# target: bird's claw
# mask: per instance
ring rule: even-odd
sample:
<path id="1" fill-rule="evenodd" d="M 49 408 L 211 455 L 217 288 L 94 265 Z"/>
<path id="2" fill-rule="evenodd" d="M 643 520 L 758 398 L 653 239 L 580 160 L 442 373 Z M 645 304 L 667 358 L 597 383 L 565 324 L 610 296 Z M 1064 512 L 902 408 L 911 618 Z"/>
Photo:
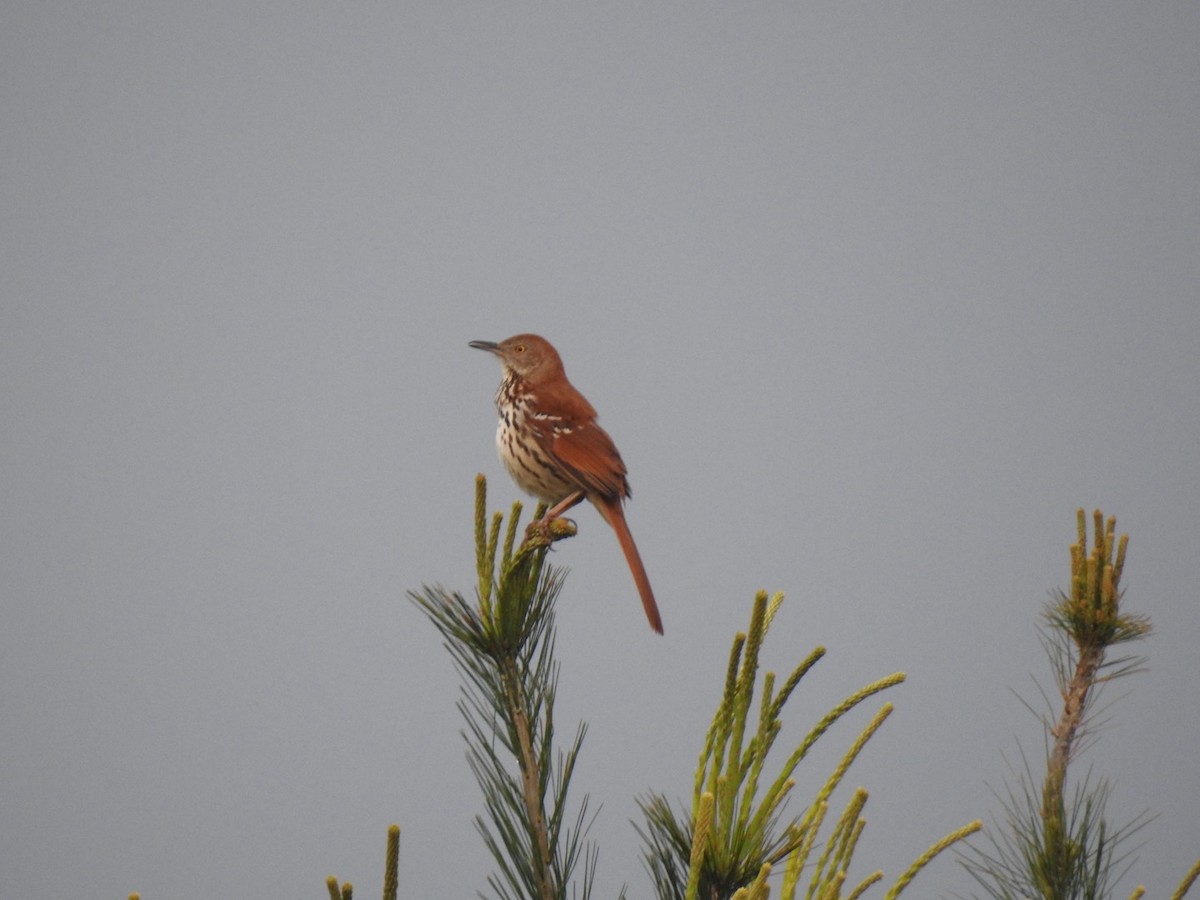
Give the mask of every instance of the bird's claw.
<path id="1" fill-rule="evenodd" d="M 550 546 L 556 541 L 574 536 L 578 532 L 574 520 L 559 517 L 552 519 L 541 518 L 531 523 L 526 527 L 526 544 L 534 543 L 540 546 Z"/>

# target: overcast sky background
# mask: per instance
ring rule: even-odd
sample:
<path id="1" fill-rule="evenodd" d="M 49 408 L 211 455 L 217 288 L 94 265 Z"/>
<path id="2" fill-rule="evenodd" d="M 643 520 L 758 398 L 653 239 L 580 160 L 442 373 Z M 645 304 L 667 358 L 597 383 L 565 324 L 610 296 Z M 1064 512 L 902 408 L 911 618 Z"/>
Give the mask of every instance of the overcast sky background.
<path id="1" fill-rule="evenodd" d="M 487 473 L 495 510 L 517 498 L 493 451 L 496 361 L 466 344 L 536 330 L 553 340 L 625 456 L 635 493 L 627 514 L 664 612 L 666 638 L 650 633 L 613 535 L 589 507 L 553 559 L 572 571 L 559 603 L 560 725 L 591 724 L 575 786 L 599 805 L 600 897 L 649 895 L 630 818 L 648 789 L 684 799 L 723 678 L 728 648 L 758 588 L 787 592 L 763 662 L 783 672 L 821 643 L 830 651 L 789 705 L 792 746 L 827 709 L 865 683 L 900 669 L 909 680 L 886 696 L 898 709 L 846 779 L 872 791 L 853 881 L 882 866 L 888 884 L 933 840 L 998 807 L 991 795 L 1020 746 L 1040 758 L 1039 725 L 1022 705 L 1049 673 L 1035 627 L 1049 590 L 1066 584 L 1077 506 L 1100 507 L 1130 534 L 1127 604 L 1153 619 L 1149 671 L 1112 688 L 1109 721 L 1088 761 L 1115 782 L 1111 818 L 1157 812 L 1123 896 L 1139 881 L 1165 897 L 1200 853 L 1200 617 L 1196 573 L 1200 464 L 1200 4 L 589 4 L 52 2 L 9 4 L 0 18 L 0 603 L 0 894 L 6 897 L 320 897 L 328 873 L 378 891 L 388 823 L 400 823 L 403 897 L 472 897 L 493 867 L 471 823 L 481 806 L 459 738 L 458 681 L 432 627 L 404 596 L 425 582 L 471 591 L 473 475 Z M 802 772 L 797 796 L 810 797 L 878 703 L 835 728 Z M 943 857 L 909 891 L 918 897 L 971 891 L 965 872 Z"/>

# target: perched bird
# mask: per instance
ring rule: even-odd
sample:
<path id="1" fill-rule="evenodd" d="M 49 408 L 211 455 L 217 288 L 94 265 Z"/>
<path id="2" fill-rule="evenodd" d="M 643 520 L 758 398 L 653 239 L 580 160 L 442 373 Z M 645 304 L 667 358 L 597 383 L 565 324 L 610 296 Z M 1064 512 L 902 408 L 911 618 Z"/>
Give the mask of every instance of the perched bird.
<path id="1" fill-rule="evenodd" d="M 610 436 L 597 423 L 595 409 L 567 379 L 560 356 L 549 342 L 537 335 L 521 334 L 499 342 L 471 341 L 470 346 L 493 353 L 501 362 L 504 375 L 495 399 L 499 415 L 497 442 L 500 458 L 519 488 L 552 506 L 542 521 L 547 523 L 585 499 L 590 501 L 614 530 L 633 575 L 651 628 L 660 634 L 664 630 L 649 580 L 624 516 L 623 500 L 631 494 L 623 461 Z"/>

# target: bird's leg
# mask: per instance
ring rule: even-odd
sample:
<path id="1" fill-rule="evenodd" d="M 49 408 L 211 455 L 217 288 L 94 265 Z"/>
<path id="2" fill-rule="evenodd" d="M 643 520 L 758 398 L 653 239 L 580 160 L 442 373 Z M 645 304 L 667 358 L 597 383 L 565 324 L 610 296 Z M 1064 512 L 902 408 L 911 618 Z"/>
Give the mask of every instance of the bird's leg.
<path id="1" fill-rule="evenodd" d="M 585 491 L 579 490 L 570 494 L 548 511 L 543 518 L 542 521 L 548 522 L 560 517 L 563 513 L 577 505 L 586 498 Z"/>

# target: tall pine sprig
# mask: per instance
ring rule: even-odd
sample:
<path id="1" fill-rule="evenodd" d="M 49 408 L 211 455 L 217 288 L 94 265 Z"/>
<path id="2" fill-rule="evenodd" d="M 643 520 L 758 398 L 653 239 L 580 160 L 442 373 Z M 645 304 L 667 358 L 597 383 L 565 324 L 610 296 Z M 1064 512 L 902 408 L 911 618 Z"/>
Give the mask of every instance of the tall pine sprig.
<path id="1" fill-rule="evenodd" d="M 555 746 L 554 706 L 559 668 L 555 658 L 554 602 L 562 585 L 562 573 L 544 562 L 550 544 L 575 532 L 573 524 L 558 519 L 546 530 L 531 530 L 525 541 L 515 549 L 521 504 L 514 503 L 501 547 L 503 516 L 498 513 L 487 524 L 485 479 L 476 477 L 475 535 L 478 582 L 475 604 L 440 587 L 426 587 L 409 595 L 437 627 L 464 681 L 458 706 L 466 722 L 467 761 L 484 795 L 485 815 L 477 816 L 476 825 L 497 866 L 487 883 L 500 900 L 566 900 L 567 896 L 590 897 L 597 853 L 585 839 L 590 821 L 586 795 L 572 816 L 568 802 L 568 789 L 587 729 L 581 722 L 565 749 Z M 582 862 L 579 884 L 572 881 Z"/>
<path id="2" fill-rule="evenodd" d="M 1093 778 L 1090 769 L 1068 789 L 1070 769 L 1091 736 L 1089 729 L 1099 690 L 1110 681 L 1140 671 L 1145 661 L 1136 655 L 1111 656 L 1114 647 L 1143 638 L 1151 632 L 1149 619 L 1126 610 L 1121 582 L 1128 545 L 1128 535 L 1117 536 L 1115 519 L 1095 510 L 1090 548 L 1085 510 L 1077 510 L 1077 541 L 1070 546 L 1069 589 L 1056 591 L 1045 610 L 1043 642 L 1052 663 L 1058 696 L 1043 717 L 1046 743 L 1045 775 L 1037 775 L 1022 751 L 1022 770 L 1014 772 L 1014 782 L 1001 797 L 1003 820 L 990 832 L 988 846 L 972 846 L 960 860 L 987 896 L 996 900 L 1105 900 L 1112 895 L 1112 885 L 1126 873 L 1133 857 L 1127 840 L 1149 820 L 1144 814 L 1116 827 L 1105 816 L 1111 785 L 1106 780 Z M 1173 897 L 1182 898 L 1200 866 L 1198 862 Z M 1144 887 L 1135 889 L 1133 898 L 1143 897 Z"/>

